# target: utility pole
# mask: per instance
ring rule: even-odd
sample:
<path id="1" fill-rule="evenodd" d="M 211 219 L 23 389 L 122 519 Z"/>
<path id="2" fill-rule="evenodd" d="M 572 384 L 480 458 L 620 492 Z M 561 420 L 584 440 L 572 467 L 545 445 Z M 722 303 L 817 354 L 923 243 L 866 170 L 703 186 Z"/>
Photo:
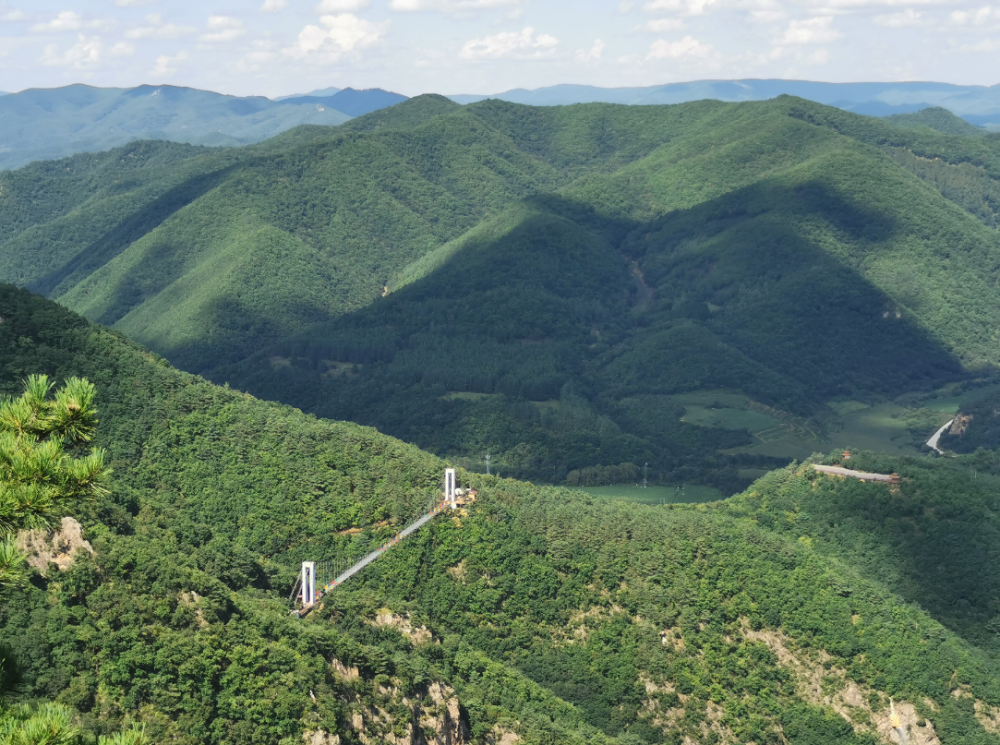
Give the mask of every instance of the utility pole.
<path id="1" fill-rule="evenodd" d="M 648 461 L 644 465 L 644 471 L 643 488 L 648 488 Z"/>
<path id="2" fill-rule="evenodd" d="M 491 454 L 488 452 L 485 457 L 485 461 L 486 465 L 487 475 L 490 475 Z"/>

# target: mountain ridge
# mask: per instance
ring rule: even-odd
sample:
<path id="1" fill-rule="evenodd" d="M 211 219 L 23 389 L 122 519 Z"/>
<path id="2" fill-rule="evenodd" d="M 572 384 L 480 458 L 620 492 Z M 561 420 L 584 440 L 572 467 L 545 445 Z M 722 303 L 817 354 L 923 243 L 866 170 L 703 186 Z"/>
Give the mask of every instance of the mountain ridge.
<path id="1" fill-rule="evenodd" d="M 5 95 L 0 106 L 0 169 L 20 167 L 34 160 L 52 159 L 80 152 L 102 151 L 138 139 L 163 139 L 177 142 L 214 146 L 234 146 L 259 142 L 289 129 L 306 124 L 334 126 L 349 120 L 353 115 L 338 111 L 329 104 L 328 99 L 304 98 L 291 101 L 273 101 L 261 96 L 239 97 L 184 87 L 143 85 L 132 88 L 101 88 L 78 84 L 55 89 L 31 89 Z M 375 88 L 368 91 L 340 92 L 331 98 L 343 101 L 353 111 L 362 113 L 398 102 L 399 98 Z"/>
<path id="2" fill-rule="evenodd" d="M 107 447 L 114 470 L 110 496 L 75 513 L 95 553 L 79 553 L 63 571 L 33 572 L 31 584 L 0 607 L 4 638 L 25 662 L 25 692 L 73 706 L 91 732 L 135 720 L 156 740 L 217 745 L 288 743 L 336 737 L 351 745 L 416 736 L 466 745 L 494 742 L 649 745 L 716 736 L 721 741 L 889 745 L 890 700 L 910 734 L 936 738 L 944 745 L 995 745 L 1000 691 L 988 616 L 998 601 L 986 590 L 973 613 L 920 609 L 917 595 L 879 559 L 917 546 L 951 573 L 978 559 L 953 546 L 950 511 L 966 500 L 975 510 L 961 525 L 988 536 L 1000 523 L 991 498 L 998 480 L 984 469 L 975 482 L 965 461 L 916 461 L 855 452 L 853 466 L 903 474 L 901 485 L 838 483 L 802 464 L 776 471 L 727 504 L 656 507 L 602 500 L 577 492 L 459 471 L 461 483 L 478 489 L 477 502 L 458 513 L 442 515 L 329 596 L 304 621 L 288 616 L 286 598 L 300 561 L 343 555 L 384 541 L 438 492 L 443 461 L 364 427 L 318 419 L 189 376 L 114 331 L 104 330 L 52 302 L 0 284 L 0 391 L 16 390 L 25 371 L 87 376 L 96 384 L 101 421 L 96 444 Z M 901 509 L 919 523 L 918 543 L 909 522 L 893 517 Z M 977 577 L 978 571 L 956 593 L 978 592 Z M 956 614 L 972 624 L 953 629 Z"/>
<path id="3" fill-rule="evenodd" d="M 731 494 L 748 484 L 749 472 L 849 440 L 836 429 L 844 399 L 865 408 L 987 375 L 998 361 L 987 334 L 1000 313 L 989 286 L 1000 262 L 994 178 L 1000 169 L 995 137 L 946 136 L 928 127 L 906 128 L 791 97 L 737 104 L 709 101 L 652 108 L 605 104 L 541 108 L 490 100 L 464 107 L 439 96 L 421 96 L 331 129 L 308 127 L 244 149 L 186 150 L 155 143 L 59 165 L 31 167 L 0 178 L 7 196 L 0 209 L 11 232 L 0 246 L 2 276 L 52 293 L 64 303 L 140 339 L 185 368 L 321 415 L 363 422 L 471 467 L 489 450 L 509 475 L 560 483 L 571 471 L 649 461 L 657 478 L 676 484 L 698 482 Z M 914 454 L 934 414 L 917 405 L 901 435 L 882 435 L 896 452 Z M 50 203 L 32 198 L 38 192 L 68 195 Z"/>
<path id="4" fill-rule="evenodd" d="M 933 106 L 944 107 L 978 126 L 1000 123 L 1000 86 L 966 86 L 934 82 L 868 83 L 829 83 L 816 81 L 769 79 L 741 79 L 737 80 L 704 80 L 634 88 L 603 88 L 586 85 L 563 84 L 535 89 L 513 89 L 488 96 L 476 94 L 453 95 L 449 97 L 459 103 L 466 104 L 491 98 L 532 105 L 565 105 L 601 102 L 635 105 L 674 104 L 703 99 L 711 99 L 732 102 L 770 99 L 780 95 L 792 95 L 857 113 L 875 116 L 914 112 Z"/>

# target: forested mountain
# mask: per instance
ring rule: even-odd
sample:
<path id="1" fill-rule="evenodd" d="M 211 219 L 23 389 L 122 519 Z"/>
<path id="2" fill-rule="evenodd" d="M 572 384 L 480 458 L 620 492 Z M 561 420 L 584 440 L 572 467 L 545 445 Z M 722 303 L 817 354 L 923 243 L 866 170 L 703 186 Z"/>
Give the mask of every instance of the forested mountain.
<path id="1" fill-rule="evenodd" d="M 349 87 L 341 90 L 334 90 L 331 94 L 321 95 L 315 92 L 302 96 L 285 97 L 277 100 L 286 105 L 314 104 L 325 106 L 353 117 L 360 116 L 381 109 L 391 107 L 408 99 L 403 95 L 379 89 L 356 90 Z"/>
<path id="2" fill-rule="evenodd" d="M 747 482 L 738 472 L 829 446 L 833 413 L 987 373 L 999 361 L 991 330 L 1000 320 L 997 297 L 1000 146 L 995 137 L 946 136 L 928 127 L 902 127 L 786 96 L 769 102 L 633 107 L 601 104 L 540 109 L 490 100 L 462 108 L 440 96 L 422 96 L 330 129 L 305 126 L 249 148 L 208 151 L 154 142 L 2 174 L 0 276 L 40 291 L 100 322 L 113 325 L 189 370 L 322 415 L 359 421 L 475 467 L 490 449 L 506 474 L 558 482 L 579 468 L 649 462 L 666 481 L 706 481 L 731 492 Z M 762 431 L 799 433 L 797 449 L 777 448 L 744 426 L 749 415 Z M 935 422 L 915 410 L 914 438 Z M 727 424 L 724 411 L 746 412 Z"/>
<path id="3" fill-rule="evenodd" d="M 885 121 L 896 126 L 907 128 L 924 126 L 946 135 L 971 136 L 984 136 L 986 131 L 958 117 L 946 109 L 939 107 L 930 107 L 914 113 L 897 114 L 886 117 Z"/>
<path id="4" fill-rule="evenodd" d="M 996 743 L 1000 692 L 996 669 L 994 566 L 997 480 L 980 461 L 922 461 L 855 454 L 853 464 L 903 476 L 900 485 L 838 481 L 796 465 L 773 474 L 728 503 L 663 508 L 598 501 L 576 492 L 461 472 L 462 483 L 479 488 L 478 501 L 460 513 L 443 515 L 332 594 L 303 621 L 288 615 L 285 601 L 298 561 L 343 556 L 388 537 L 435 496 L 443 463 L 430 455 L 357 425 L 320 420 L 181 373 L 137 345 L 24 290 L 0 285 L 0 392 L 16 392 L 27 373 L 86 376 L 98 387 L 99 439 L 114 469 L 110 496 L 77 514 L 93 552 L 78 550 L 73 561 L 39 566 L 26 590 L 3 598 L 0 629 L 26 665 L 24 695 L 69 703 L 95 732 L 143 721 L 153 742 L 250 744 L 311 742 L 614 743 L 891 743 L 890 701 L 913 742 Z"/>
<path id="5" fill-rule="evenodd" d="M 258 142 L 299 125 L 337 125 L 357 115 L 397 103 L 405 97 L 377 89 L 360 91 L 346 89 L 324 98 L 300 97 L 275 102 L 261 96 L 239 97 L 174 86 L 140 86 L 128 89 L 98 88 L 85 85 L 73 85 L 54 89 L 31 89 L 4 96 L 0 108 L 0 169 L 16 168 L 36 160 L 57 158 L 82 152 L 93 152 L 119 146 L 137 139 L 158 139 L 190 144 L 229 146 Z"/>
<path id="6" fill-rule="evenodd" d="M 536 106 L 568 105 L 580 103 L 614 103 L 632 105 L 674 104 L 707 99 L 734 102 L 767 100 L 782 95 L 791 95 L 861 114 L 879 116 L 913 113 L 932 106 L 943 107 L 979 125 L 1000 125 L 1000 86 L 969 86 L 930 82 L 887 82 L 835 83 L 801 80 L 767 79 L 739 79 L 735 80 L 704 80 L 634 88 L 603 88 L 585 85 L 564 84 L 535 89 L 515 89 L 490 95 L 468 94 L 449 96 L 456 102 L 466 104 L 491 98 Z"/>
<path id="7" fill-rule="evenodd" d="M 327 88 L 314 90 L 307 93 L 296 93 L 283 96 L 273 97 L 273 100 L 277 101 L 281 101 L 293 98 L 308 97 L 316 97 L 331 96 L 342 90 L 335 87 L 329 87 Z"/>

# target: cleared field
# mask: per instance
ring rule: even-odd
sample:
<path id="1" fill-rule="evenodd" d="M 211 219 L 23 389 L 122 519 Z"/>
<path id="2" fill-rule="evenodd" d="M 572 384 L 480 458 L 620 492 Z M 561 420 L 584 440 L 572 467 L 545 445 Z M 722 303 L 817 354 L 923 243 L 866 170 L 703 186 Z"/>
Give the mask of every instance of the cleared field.
<path id="1" fill-rule="evenodd" d="M 913 392 L 899 397 L 894 401 L 871 405 L 851 400 L 832 401 L 827 404 L 835 415 L 816 422 L 818 430 L 822 430 L 822 438 L 809 437 L 791 429 L 754 432 L 760 442 L 728 451 L 732 453 L 752 453 L 777 457 L 802 459 L 817 451 L 826 452 L 837 449 L 868 449 L 896 455 L 918 455 L 927 451 L 922 445 L 935 430 L 947 421 L 965 404 L 1000 390 L 1000 383 L 985 379 L 979 384 L 951 384 L 933 392 Z"/>
<path id="2" fill-rule="evenodd" d="M 921 403 L 924 408 L 948 414 L 957 413 L 961 407 L 975 400 L 1000 391 L 1000 383 L 994 383 L 978 387 L 974 387 L 962 392 L 954 392 L 950 390 L 958 386 L 949 386 L 940 390 L 931 397 L 924 398 Z"/>
<path id="3" fill-rule="evenodd" d="M 762 431 L 781 425 L 779 421 L 769 416 L 754 411 L 726 407 L 720 408 L 713 408 L 692 404 L 685 406 L 686 412 L 681 421 L 701 426 L 729 429 L 745 429 L 753 433 Z"/>
<path id="4" fill-rule="evenodd" d="M 592 487 L 576 487 L 576 491 L 582 491 L 594 497 L 625 500 L 638 503 L 651 504 L 696 503 L 715 501 L 726 498 L 725 494 L 718 490 L 711 487 L 691 484 L 687 484 L 683 486 L 650 486 L 646 488 L 639 486 L 627 485 Z"/>

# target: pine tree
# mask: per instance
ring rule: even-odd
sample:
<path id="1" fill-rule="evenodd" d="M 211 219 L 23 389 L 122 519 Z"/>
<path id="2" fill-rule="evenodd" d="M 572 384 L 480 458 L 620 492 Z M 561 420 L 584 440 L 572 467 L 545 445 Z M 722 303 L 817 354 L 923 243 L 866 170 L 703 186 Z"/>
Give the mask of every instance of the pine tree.
<path id="1" fill-rule="evenodd" d="M 54 387 L 45 375 L 32 375 L 27 380 L 21 397 L 0 399 L 0 589 L 21 583 L 25 578 L 25 560 L 14 543 L 19 530 L 50 527 L 54 521 L 80 501 L 93 499 L 108 492 L 104 484 L 110 473 L 104 464 L 104 453 L 99 449 L 83 452 L 93 436 L 98 422 L 94 405 L 95 389 L 86 379 L 70 378 L 52 396 Z M 81 745 L 84 735 L 74 720 L 75 716 L 71 709 L 56 703 L 4 705 L 0 702 L 0 745 Z M 0 644 L 0 695 L 17 687 L 21 669 L 8 646 Z M 98 740 L 98 745 L 145 745 L 148 739 L 140 726 Z"/>
<path id="2" fill-rule="evenodd" d="M 104 467 L 104 452 L 96 448 L 88 453 L 81 452 L 93 436 L 97 423 L 94 386 L 84 379 L 71 378 L 52 395 L 54 386 L 45 375 L 32 375 L 25 383 L 24 393 L 18 398 L 0 398 L 0 589 L 22 582 L 25 576 L 23 557 L 13 543 L 19 530 L 45 528 L 78 503 L 107 493 L 104 483 L 110 472 Z"/>

